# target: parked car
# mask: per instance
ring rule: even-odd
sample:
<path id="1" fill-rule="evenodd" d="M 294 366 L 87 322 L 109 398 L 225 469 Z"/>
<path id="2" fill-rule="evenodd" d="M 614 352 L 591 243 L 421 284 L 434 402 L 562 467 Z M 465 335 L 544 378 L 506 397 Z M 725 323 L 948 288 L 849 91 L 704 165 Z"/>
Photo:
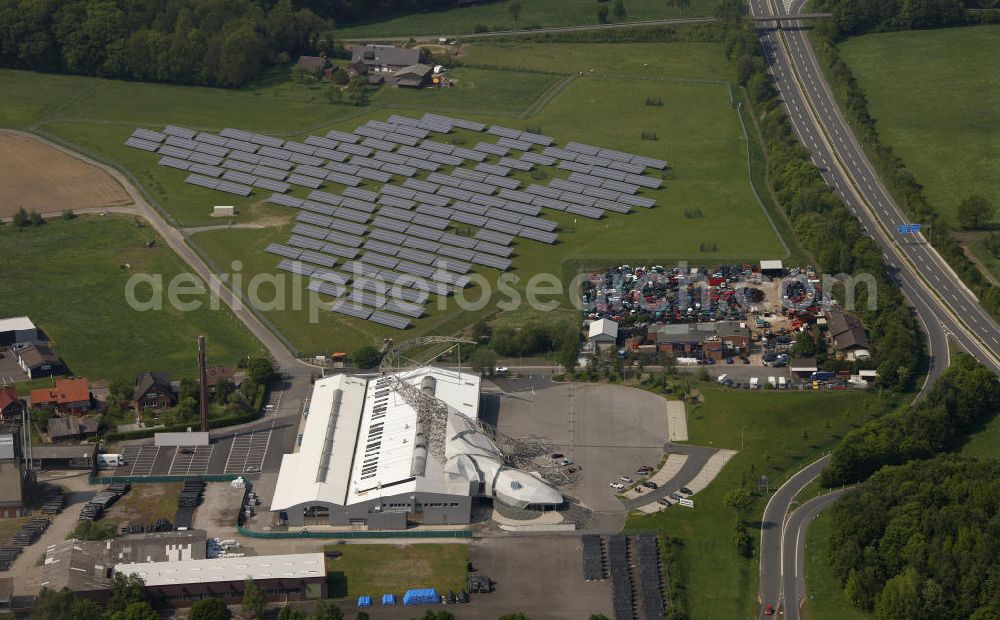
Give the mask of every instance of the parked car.
<path id="1" fill-rule="evenodd" d="M 660 498 L 656 500 L 658 504 L 660 504 L 665 506 L 669 506 L 672 504 L 671 503 L 668 499 L 664 498 Z"/>
<path id="2" fill-rule="evenodd" d="M 682 499 L 682 497 L 676 493 L 670 493 L 668 497 L 673 500 L 678 501 Z"/>
<path id="3" fill-rule="evenodd" d="M 636 474 L 642 476 L 648 475 L 654 471 L 653 467 L 647 465 L 643 465 L 636 470 Z"/>
<path id="4" fill-rule="evenodd" d="M 259 468 L 258 468 L 254 466 L 250 466 L 245 469 L 246 474 L 247 473 L 254 473 L 259 472 Z"/>
<path id="5" fill-rule="evenodd" d="M 620 482 L 611 482 L 610 485 L 613 488 L 619 490 L 624 489 L 624 484 Z"/>
<path id="6" fill-rule="evenodd" d="M 556 460 L 562 459 L 565 458 L 565 455 L 561 453 L 555 453 L 551 454 L 551 459 Z"/>
<path id="7" fill-rule="evenodd" d="M 631 484 L 634 480 L 632 478 L 626 475 L 622 475 L 620 478 L 621 481 L 627 484 Z"/>
<path id="8" fill-rule="evenodd" d="M 651 489 L 657 489 L 658 485 L 654 482 L 650 481 L 647 480 L 642 483 L 642 486 Z"/>
<path id="9" fill-rule="evenodd" d="M 681 487 L 679 490 L 680 492 L 685 494 L 686 495 L 691 495 L 694 493 L 689 488 L 685 487 Z"/>
<path id="10" fill-rule="evenodd" d="M 774 614 L 774 610 L 773 605 L 769 604 L 765 606 L 764 613 L 764 614 L 769 616 Z"/>
<path id="11" fill-rule="evenodd" d="M 568 459 L 564 459 L 557 463 L 561 466 L 569 466 L 574 464 L 572 460 Z"/>

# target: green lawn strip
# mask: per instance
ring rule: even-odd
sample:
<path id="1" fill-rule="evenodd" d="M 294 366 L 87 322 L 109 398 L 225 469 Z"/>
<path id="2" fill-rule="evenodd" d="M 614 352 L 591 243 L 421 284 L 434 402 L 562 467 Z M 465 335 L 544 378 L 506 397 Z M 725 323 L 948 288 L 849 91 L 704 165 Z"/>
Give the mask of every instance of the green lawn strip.
<path id="1" fill-rule="evenodd" d="M 509 9 L 510 0 L 437 11 L 414 13 L 381 19 L 375 22 L 338 25 L 338 38 L 425 35 L 452 35 L 473 33 L 477 25 L 483 25 L 493 31 L 514 29 L 598 24 L 597 11 L 600 4 L 592 0 L 534 0 L 520 3 L 522 10 L 516 22 Z M 715 5 L 713 0 L 691 0 L 690 6 L 681 10 L 671 3 L 660 0 L 625 0 L 626 21 L 712 16 Z M 606 2 L 608 9 L 612 8 L 611 2 Z"/>
<path id="2" fill-rule="evenodd" d="M 700 384 L 706 402 L 689 412 L 688 427 L 691 444 L 741 450 L 726 466 L 708 488 L 694 496 L 695 508 L 671 507 L 652 516 L 630 516 L 626 526 L 627 531 L 657 530 L 684 539 L 684 562 L 687 566 L 688 616 L 695 618 L 734 618 L 753 614 L 757 580 L 756 562 L 738 557 L 732 535 L 736 521 L 735 513 L 722 502 L 725 494 L 735 487 L 746 485 L 756 491 L 758 477 L 768 475 L 772 493 L 790 475 L 831 447 L 848 431 L 862 424 L 892 403 L 879 401 L 878 396 L 851 392 L 827 392 L 763 391 L 756 393 L 722 390 L 710 384 Z M 744 522 L 756 547 L 759 542 L 758 518 L 764 507 L 764 498 L 758 496 Z"/>
<path id="3" fill-rule="evenodd" d="M 939 213 L 953 223 L 957 223 L 957 204 L 972 193 L 983 194 L 1000 206 L 1000 186 L 996 182 L 1000 164 L 1000 151 L 996 146 L 1000 140 L 1000 72 L 995 71 L 995 60 L 1000 54 L 1000 25 L 874 34 L 851 38 L 840 45 L 841 54 L 867 96 L 869 113 L 877 119 L 881 140 L 891 147 L 924 187 L 929 201 Z"/>
<path id="4" fill-rule="evenodd" d="M 162 275 L 165 290 L 172 277 L 187 270 L 178 257 L 147 227 L 139 227 L 128 217 L 98 216 L 51 222 L 19 232 L 12 227 L 0 227 L 0 247 L 4 247 L 5 287 L 19 294 L 0 296 L 0 316 L 29 315 L 51 340 L 55 351 L 68 365 L 71 372 L 97 381 L 130 376 L 147 369 L 194 375 L 197 366 L 196 339 L 201 333 L 208 336 L 209 360 L 214 364 L 235 364 L 242 357 L 260 352 L 261 346 L 223 304 L 218 311 L 209 310 L 206 296 L 203 308 L 186 313 L 176 309 L 164 300 L 163 310 L 137 311 L 128 305 L 125 294 L 127 281 L 135 273 Z M 149 286 L 139 286 L 136 295 L 142 300 L 149 294 Z M 144 247 L 148 241 L 157 241 L 153 247 Z"/>
<path id="5" fill-rule="evenodd" d="M 364 595 L 371 596 L 376 605 L 382 594 L 389 593 L 395 594 L 399 605 L 406 590 L 422 588 L 435 588 L 439 593 L 458 592 L 466 587 L 468 544 L 411 543 L 402 545 L 390 544 L 334 544 L 324 546 L 324 551 L 340 551 L 343 556 L 326 561 L 330 598 L 354 598 Z"/>
<path id="6" fill-rule="evenodd" d="M 832 555 L 830 547 L 830 530 L 832 523 L 829 511 L 823 511 L 810 523 L 806 537 L 805 555 L 806 561 L 806 585 L 807 599 L 802 608 L 802 617 L 808 620 L 868 620 L 874 616 L 857 609 L 851 604 L 832 569 Z"/>
<path id="7" fill-rule="evenodd" d="M 984 237 L 980 238 L 966 245 L 968 249 L 976 258 L 981 265 L 983 265 L 996 280 L 1000 281 L 1000 258 L 995 257 L 986 247 Z"/>

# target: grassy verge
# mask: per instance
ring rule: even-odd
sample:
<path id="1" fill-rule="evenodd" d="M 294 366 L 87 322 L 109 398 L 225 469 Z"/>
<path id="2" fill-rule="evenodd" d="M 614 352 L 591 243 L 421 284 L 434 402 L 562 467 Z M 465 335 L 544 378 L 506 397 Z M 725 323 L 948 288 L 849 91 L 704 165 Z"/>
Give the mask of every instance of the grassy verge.
<path id="1" fill-rule="evenodd" d="M 708 488 L 694 497 L 696 508 L 692 510 L 674 507 L 652 516 L 630 516 L 626 528 L 631 531 L 657 530 L 683 539 L 687 583 L 689 614 L 691 618 L 732 618 L 752 615 L 757 583 L 757 569 L 754 561 L 738 556 L 731 536 L 736 520 L 735 513 L 722 502 L 725 494 L 735 487 L 746 486 L 756 492 L 759 476 L 769 476 L 771 492 L 804 463 L 812 461 L 835 444 L 845 433 L 895 405 L 895 401 L 869 394 L 851 393 L 768 392 L 752 393 L 722 390 L 704 383 L 701 387 L 706 402 L 689 413 L 689 436 L 693 444 L 740 450 Z M 753 519 L 763 510 L 764 498 L 756 494 L 750 520 L 744 522 L 756 544 L 760 534 Z"/>
<path id="2" fill-rule="evenodd" d="M 435 588 L 438 592 L 459 591 L 466 587 L 465 579 L 467 574 L 468 544 L 414 544 L 403 545 L 376 544 L 372 545 L 354 544 L 324 546 L 324 550 L 342 552 L 342 556 L 326 562 L 329 585 L 329 597 L 334 598 L 354 598 L 364 595 L 372 596 L 373 600 L 379 599 L 383 593 L 393 593 L 400 599 L 406 590 L 420 588 Z"/>
<path id="3" fill-rule="evenodd" d="M 196 336 L 207 334 L 211 363 L 234 364 L 246 354 L 260 352 L 260 345 L 223 305 L 217 312 L 206 308 L 184 313 L 165 303 L 162 310 L 137 311 L 128 304 L 125 293 L 129 277 L 135 273 L 162 274 L 165 288 L 172 277 L 186 270 L 178 257 L 161 242 L 150 228 L 137 226 L 131 218 L 110 216 L 102 217 L 82 217 L 69 221 L 52 221 L 40 227 L 17 232 L 13 227 L 0 228 L 0 245 L 4 252 L 5 288 L 19 294 L 0 296 L 0 316 L 29 315 L 53 342 L 55 352 L 66 362 L 71 372 L 95 380 L 131 376 L 144 370 L 165 370 L 177 375 L 193 375 L 196 369 Z M 153 247 L 145 247 L 148 241 L 157 241 Z"/>
<path id="4" fill-rule="evenodd" d="M 996 281 L 1000 281 L 1000 258 L 995 257 L 986 247 L 984 238 L 980 237 L 966 246 L 968 250 L 974 255 L 980 265 L 991 274 Z"/>
<path id="5" fill-rule="evenodd" d="M 811 522 L 806 537 L 806 590 L 809 596 L 803 606 L 802 615 L 806 620 L 870 620 L 873 616 L 855 608 L 847 598 L 838 580 L 831 567 L 830 535 L 831 517 L 828 511 L 824 511 Z"/>
<path id="6" fill-rule="evenodd" d="M 535 0 L 517 3 L 523 7 L 516 21 L 510 11 L 511 0 L 502 0 L 464 7 L 395 16 L 364 23 L 338 25 L 338 36 L 344 38 L 405 36 L 416 35 L 448 35 L 471 34 L 480 24 L 493 31 L 514 29 L 598 24 L 597 11 L 600 4 L 587 0 Z M 703 16 L 712 16 L 714 9 L 714 0 L 692 0 L 683 11 L 670 3 L 659 0 L 626 0 L 627 21 Z"/>
<path id="7" fill-rule="evenodd" d="M 1000 187 L 995 181 L 1000 164 L 1000 154 L 996 146 L 1000 138 L 1000 73 L 991 69 L 1000 53 L 1000 25 L 874 34 L 851 38 L 839 45 L 841 57 L 849 66 L 868 98 L 868 110 L 877 121 L 881 140 L 890 145 L 924 187 L 928 199 L 935 209 L 953 225 L 957 225 L 957 204 L 973 192 L 985 195 L 996 204 L 1000 204 Z"/>

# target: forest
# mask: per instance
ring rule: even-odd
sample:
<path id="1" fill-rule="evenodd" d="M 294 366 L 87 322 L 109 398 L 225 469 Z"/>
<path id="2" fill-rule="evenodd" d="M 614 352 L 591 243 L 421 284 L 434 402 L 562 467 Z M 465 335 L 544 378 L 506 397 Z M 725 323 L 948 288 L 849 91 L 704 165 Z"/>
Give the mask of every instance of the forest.
<path id="1" fill-rule="evenodd" d="M 238 0 L 6 0 L 0 4 L 0 67 L 158 82 L 234 87 L 243 86 L 257 77 L 268 66 L 303 54 L 336 53 L 333 35 L 334 21 L 305 8 L 295 8 L 290 0 L 279 0 L 273 3 Z"/>
<path id="2" fill-rule="evenodd" d="M 844 586 L 846 595 L 858 608 L 874 612 L 878 620 L 900 619 L 917 620 L 948 617 L 981 620 L 1000 618 L 1000 460 L 981 461 L 941 455 L 933 459 L 885 469 L 876 474 L 856 492 L 846 495 L 832 507 L 833 524 L 830 543 L 834 570 Z"/>
<path id="3" fill-rule="evenodd" d="M 1000 5 L 996 0 L 871 0 L 864 2 L 856 0 L 817 0 L 817 9 L 833 12 L 833 20 L 840 35 L 852 35 L 879 31 L 937 28 L 962 25 L 984 19 L 993 19 L 998 16 L 987 15 L 983 17 L 967 14 L 966 9 L 998 9 Z"/>
<path id="4" fill-rule="evenodd" d="M 955 356 L 953 363 L 938 380 L 925 399 L 920 402 L 874 420 L 847 434 L 833 451 L 829 467 L 822 473 L 822 482 L 828 486 L 838 486 L 864 480 L 884 466 L 902 464 L 915 459 L 928 459 L 941 452 L 955 449 L 966 433 L 977 425 L 989 420 L 1000 411 L 1000 382 L 992 372 L 970 356 L 963 353 Z"/>

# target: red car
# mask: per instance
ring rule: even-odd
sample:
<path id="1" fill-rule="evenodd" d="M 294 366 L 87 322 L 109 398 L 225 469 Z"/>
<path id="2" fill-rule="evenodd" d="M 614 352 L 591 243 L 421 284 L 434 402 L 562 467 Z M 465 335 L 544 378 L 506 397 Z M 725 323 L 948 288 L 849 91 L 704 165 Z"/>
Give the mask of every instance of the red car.
<path id="1" fill-rule="evenodd" d="M 774 614 L 774 610 L 773 605 L 769 604 L 765 607 L 764 612 L 764 614 L 770 616 Z"/>

